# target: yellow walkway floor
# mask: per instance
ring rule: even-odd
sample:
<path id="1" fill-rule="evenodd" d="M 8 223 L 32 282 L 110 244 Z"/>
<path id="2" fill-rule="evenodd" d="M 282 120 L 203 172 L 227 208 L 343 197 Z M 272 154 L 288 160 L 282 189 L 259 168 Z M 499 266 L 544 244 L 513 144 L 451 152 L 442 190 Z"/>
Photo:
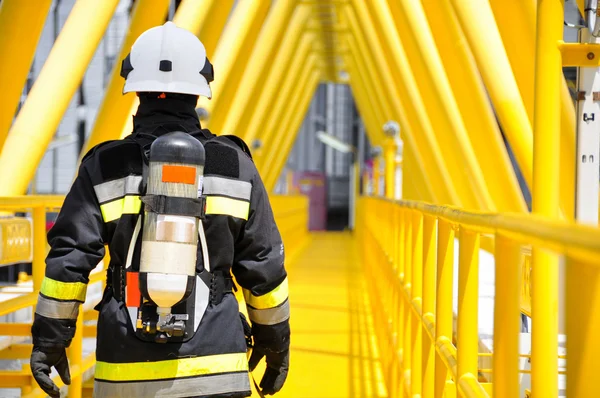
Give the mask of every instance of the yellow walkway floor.
<path id="1" fill-rule="evenodd" d="M 292 397 L 296 398 L 315 397 L 387 397 L 377 351 L 364 276 L 358 262 L 354 242 L 350 233 L 314 233 L 310 242 L 288 267 L 290 285 L 291 321 L 291 351 L 290 372 L 285 386 L 276 397 Z M 258 383 L 263 370 L 258 368 L 255 372 Z"/>

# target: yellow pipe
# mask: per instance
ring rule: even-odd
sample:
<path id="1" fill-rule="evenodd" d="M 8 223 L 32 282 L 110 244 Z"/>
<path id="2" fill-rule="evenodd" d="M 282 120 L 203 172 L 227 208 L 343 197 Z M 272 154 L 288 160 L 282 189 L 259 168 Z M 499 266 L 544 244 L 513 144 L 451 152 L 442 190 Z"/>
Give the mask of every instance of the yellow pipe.
<path id="1" fill-rule="evenodd" d="M 456 175 L 462 177 L 454 181 L 465 200 L 465 205 L 470 208 L 487 209 L 493 209 L 493 203 L 489 192 L 486 188 L 484 178 L 476 158 L 457 105 L 428 25 L 424 23 L 426 16 L 420 3 L 408 0 L 402 0 L 398 3 L 400 12 L 397 18 L 397 27 L 402 32 L 400 36 L 418 82 L 437 135 L 442 143 L 447 149 L 444 155 L 448 158 L 449 166 L 455 170 Z"/>
<path id="2" fill-rule="evenodd" d="M 222 125 L 213 124 L 211 127 L 224 134 L 236 134 L 237 128 L 248 125 L 249 117 L 246 111 L 254 108 L 256 102 L 263 90 L 264 77 L 269 76 L 273 69 L 273 60 L 282 46 L 282 40 L 287 30 L 291 28 L 290 22 L 295 24 L 295 37 L 299 37 L 301 28 L 308 17 L 310 11 L 308 7 L 300 5 L 296 11 L 297 18 L 291 18 L 296 6 L 297 0 L 288 0 L 275 2 L 267 17 L 257 40 L 259 45 L 255 45 L 238 87 L 226 114 Z M 286 53 L 290 54 L 289 49 L 285 49 Z"/>
<path id="3" fill-rule="evenodd" d="M 37 206 L 33 208 L 32 216 L 33 214 L 33 251 L 32 272 L 33 288 L 34 292 L 38 292 L 41 288 L 42 282 L 45 275 L 45 260 L 47 252 L 46 245 L 47 241 L 46 236 L 46 209 L 42 206 Z"/>
<path id="4" fill-rule="evenodd" d="M 412 261 L 411 300 L 411 304 L 416 303 L 420 305 L 422 301 L 423 275 L 423 214 L 415 210 L 412 215 L 413 222 L 412 245 L 413 256 Z M 420 396 L 422 383 L 422 337 L 423 331 L 421 319 L 413 313 L 411 337 L 412 335 L 412 355 L 411 378 L 411 396 Z"/>
<path id="5" fill-rule="evenodd" d="M 311 36 L 303 35 L 303 31 L 304 25 L 310 13 L 310 8 L 300 6 L 296 10 L 284 39 L 274 61 L 273 65 L 269 74 L 265 75 L 266 79 L 260 79 L 261 84 L 264 84 L 260 96 L 251 102 L 256 101 L 256 105 L 248 109 L 248 117 L 247 122 L 239 123 L 235 133 L 248 142 L 252 142 L 256 137 L 258 133 L 271 113 L 270 109 L 275 98 L 278 93 L 286 73 L 291 66 L 291 62 L 295 53 L 306 53 L 311 44 Z"/>
<path id="6" fill-rule="evenodd" d="M 433 217 L 425 216 L 423 226 L 423 303 L 422 308 L 423 318 L 428 317 L 435 319 L 436 308 L 436 254 L 437 232 L 437 220 Z M 422 366 L 423 370 L 422 381 L 422 398 L 433 398 L 435 387 L 435 339 L 431 339 L 427 333 L 423 341 Z"/>
<path id="7" fill-rule="evenodd" d="M 236 5 L 219 42 L 212 61 L 215 71 L 215 80 L 212 84 L 213 100 L 202 97 L 199 99 L 198 106 L 206 109 L 210 115 L 206 125 L 215 131 L 212 133 L 219 134 L 219 130 L 233 101 L 243 73 L 248 63 L 252 50 L 257 42 L 258 36 L 270 6 L 270 2 L 249 0 L 240 0 Z"/>
<path id="8" fill-rule="evenodd" d="M 0 170 L 12 170 L 10 174 L 6 174 L 0 187 L 0 196 L 18 195 L 24 193 L 38 166 L 68 106 L 70 101 L 81 81 L 117 5 L 119 0 L 107 0 L 100 2 L 93 0 L 81 0 L 76 2 L 53 47 L 46 62 L 11 129 L 0 156 Z M 52 106 L 47 106 L 50 99 Z"/>
<path id="9" fill-rule="evenodd" d="M 529 118 L 533 122 L 534 75 L 535 53 L 536 0 L 491 0 L 490 4 L 499 30 L 503 40 L 505 49 Z M 576 117 L 574 105 L 565 79 L 561 76 L 561 104 L 560 113 L 561 117 L 560 158 L 560 199 L 563 213 L 567 218 L 572 219 L 574 215 L 575 169 L 575 135 Z"/>
<path id="10" fill-rule="evenodd" d="M 105 92 L 104 99 L 98 111 L 92 131 L 82 155 L 98 144 L 108 140 L 119 139 L 122 126 L 126 119 L 131 119 L 131 114 L 136 112 L 132 107 L 136 98 L 135 93 L 122 94 L 124 81 L 120 74 L 121 61 L 129 54 L 131 47 L 136 39 L 146 30 L 154 26 L 160 25 L 164 20 L 171 0 L 140 0 L 135 3 L 129 28 L 118 57 L 113 67 L 110 80 Z"/>
<path id="11" fill-rule="evenodd" d="M 83 322 L 83 311 L 80 307 L 80 311 L 76 321 L 76 326 L 75 333 L 68 351 L 69 364 L 72 369 L 78 369 L 75 376 L 71 378 L 71 383 L 68 388 L 68 398 L 82 398 L 83 372 L 82 373 L 83 356 L 83 351 L 82 347 L 83 339 L 83 331 L 84 327 Z"/>
<path id="12" fill-rule="evenodd" d="M 418 121 L 412 124 L 420 127 L 415 134 L 415 139 L 424 139 L 423 143 L 418 145 L 419 149 L 424 150 L 423 157 L 433 160 L 436 156 L 430 156 L 425 151 L 431 148 L 432 154 L 440 154 L 441 151 L 428 114 L 416 82 L 416 76 L 413 76 L 407 55 L 397 32 L 389 9 L 385 1 L 379 0 L 365 3 L 364 0 L 355 0 L 354 5 L 358 7 L 362 4 L 371 5 L 374 24 L 380 37 L 386 44 L 385 54 L 389 57 L 388 62 L 392 66 L 394 79 L 401 92 L 406 93 L 401 97 L 405 98 L 406 114 L 410 117 L 414 114 Z M 443 184 L 448 193 L 440 199 L 446 203 L 461 206 L 464 200 L 459 194 L 453 184 Z M 454 169 L 438 166 L 438 171 L 441 179 L 448 182 L 460 179 L 454 175 Z M 357 14 L 364 15 L 365 8 L 357 8 Z M 447 161 L 441 156 L 437 156 L 440 161 Z"/>
<path id="13" fill-rule="evenodd" d="M 529 186 L 531 186 L 532 178 L 533 154 L 533 136 L 530 123 L 517 85 L 505 52 L 503 43 L 497 29 L 495 21 L 489 6 L 489 2 L 476 0 L 452 0 L 452 4 L 477 62 L 481 74 L 505 134 L 515 154 L 516 159 Z"/>
<path id="14" fill-rule="evenodd" d="M 396 176 L 396 151 L 397 147 L 393 138 L 390 138 L 386 140 L 384 147 L 385 165 L 385 196 L 389 199 L 393 200 L 395 198 Z"/>
<path id="15" fill-rule="evenodd" d="M 478 333 L 478 288 L 480 235 L 461 228 L 459 232 L 459 266 L 458 299 L 457 341 L 458 351 L 458 379 L 467 374 L 478 375 L 478 346 L 479 342 Z"/>
<path id="16" fill-rule="evenodd" d="M 402 373 L 401 377 L 404 377 L 404 386 L 410 378 L 410 369 L 412 362 L 412 339 L 411 335 L 413 318 L 411 309 L 412 305 L 409 301 L 412 278 L 412 234 L 413 230 L 412 225 L 413 220 L 411 216 L 410 209 L 402 209 L 403 219 L 402 221 L 404 229 L 404 246 L 405 250 L 404 257 L 404 267 L 403 284 L 405 292 L 401 295 L 404 305 L 404 328 L 403 332 Z"/>
<path id="17" fill-rule="evenodd" d="M 5 0 L 0 3 L 0 60 L 4 60 L 0 64 L 0 87 L 2 87 L 2 106 L 0 106 L 0 152 L 5 141 L 21 96 L 35 53 L 38 42 L 49 10 L 52 3 L 52 0 L 41 0 L 37 2 L 13 0 Z"/>
<path id="18" fill-rule="evenodd" d="M 505 146 L 493 111 L 474 59 L 450 3 L 446 1 L 434 5 L 434 2 L 421 0 L 446 71 L 452 89 L 465 124 L 466 130 L 473 145 L 475 155 L 485 177 L 486 186 L 492 197 L 496 211 L 527 212 L 528 210 Z"/>
<path id="19" fill-rule="evenodd" d="M 267 178 L 265 186 L 268 192 L 272 191 L 282 170 L 291 148 L 295 140 L 300 124 L 305 117 L 306 111 L 315 92 L 315 90 L 320 78 L 320 71 L 314 70 L 308 79 L 300 83 L 299 90 L 295 91 L 297 100 L 293 101 L 290 113 L 290 117 L 287 122 L 281 127 L 287 127 L 281 131 L 285 135 L 281 144 L 277 149 L 277 155 L 274 162 L 271 164 L 267 174 Z"/>
<path id="20" fill-rule="evenodd" d="M 562 73 L 562 63 L 561 54 L 557 44 L 563 37 L 564 4 L 563 0 L 538 0 L 536 42 L 535 98 L 534 109 L 534 155 L 532 209 L 534 213 L 554 219 L 559 217 L 559 165 L 557 161 L 560 151 L 560 84 Z M 558 346 L 558 274 L 559 260 L 556 254 L 534 248 L 532 254 L 532 317 L 533 321 L 532 334 L 532 389 L 538 397 L 558 396 L 558 366 L 557 362 Z"/>
<path id="21" fill-rule="evenodd" d="M 512 241 L 500 235 L 496 235 L 495 244 L 495 291 L 503 294 L 494 301 L 494 344 L 493 367 L 494 374 L 493 393 L 494 397 L 516 397 L 520 395 L 519 386 L 519 352 L 520 312 L 521 259 L 520 246 Z"/>

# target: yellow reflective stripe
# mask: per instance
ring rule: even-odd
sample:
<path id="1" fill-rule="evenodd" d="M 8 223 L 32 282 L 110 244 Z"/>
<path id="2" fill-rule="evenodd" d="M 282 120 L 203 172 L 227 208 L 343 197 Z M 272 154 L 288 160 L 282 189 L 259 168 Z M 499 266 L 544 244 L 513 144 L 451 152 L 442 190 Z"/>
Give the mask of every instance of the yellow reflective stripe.
<path id="1" fill-rule="evenodd" d="M 246 220 L 248 219 L 250 206 L 249 202 L 225 197 L 213 196 L 206 196 L 206 214 L 214 214 L 227 215 Z"/>
<path id="2" fill-rule="evenodd" d="M 120 218 L 124 214 L 138 214 L 141 208 L 141 201 L 140 196 L 126 196 L 122 198 L 103 204 L 100 207 L 104 221 L 109 222 Z"/>
<path id="3" fill-rule="evenodd" d="M 47 277 L 45 277 L 42 282 L 40 293 L 47 297 L 62 300 L 76 300 L 81 302 L 85 302 L 87 288 L 87 284 L 79 282 L 60 282 Z"/>
<path id="4" fill-rule="evenodd" d="M 288 287 L 288 282 L 287 277 L 281 284 L 271 291 L 265 294 L 260 296 L 256 296 L 252 294 L 249 290 L 243 288 L 244 297 L 247 304 L 256 309 L 267 309 L 276 307 L 280 305 L 288 299 L 289 292 Z"/>
<path id="5" fill-rule="evenodd" d="M 248 365 L 246 353 L 230 353 L 226 354 L 216 355 L 151 362 L 119 363 L 112 363 L 96 361 L 95 376 L 95 380 L 120 381 L 155 380 L 188 377 L 224 373 L 248 371 Z"/>

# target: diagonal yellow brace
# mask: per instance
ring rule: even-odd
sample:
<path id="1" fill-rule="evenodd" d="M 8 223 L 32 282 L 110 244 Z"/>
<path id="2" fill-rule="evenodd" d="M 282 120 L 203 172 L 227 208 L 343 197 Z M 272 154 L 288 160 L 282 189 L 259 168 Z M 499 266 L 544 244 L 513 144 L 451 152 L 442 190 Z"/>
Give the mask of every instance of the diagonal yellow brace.
<path id="1" fill-rule="evenodd" d="M 23 194 L 26 190 L 68 106 L 71 99 L 79 85 L 119 1 L 115 0 L 107 0 L 100 2 L 93 0 L 81 0 L 76 2 L 55 43 L 41 72 L 38 77 L 23 107 L 19 113 L 11 129 L 0 156 L 0 170 L 12 170 L 4 175 L 0 187 L 0 196 Z M 47 106 L 50 98 L 52 106 Z"/>
<path id="2" fill-rule="evenodd" d="M 0 60 L 4 60 L 0 64 L 0 87 L 2 87 L 2 106 L 0 106 L 0 152 L 2 148 L 10 127 L 22 93 L 45 21 L 52 2 L 51 0 L 29 1 L 8 0 L 0 2 Z"/>
<path id="3" fill-rule="evenodd" d="M 238 127 L 247 125 L 249 117 L 245 113 L 249 108 L 253 108 L 262 90 L 264 80 L 259 76 L 267 76 L 271 73 L 274 59 L 280 47 L 289 53 L 289 49 L 282 48 L 282 40 L 286 31 L 292 27 L 296 29 L 295 36 L 299 37 L 299 29 L 304 23 L 308 17 L 307 7 L 299 7 L 294 17 L 290 22 L 297 0 L 276 1 L 268 16 L 257 40 L 259 44 L 253 50 L 239 85 L 222 125 L 212 123 L 210 127 L 224 134 L 235 134 Z M 292 25 L 288 26 L 291 21 Z"/>

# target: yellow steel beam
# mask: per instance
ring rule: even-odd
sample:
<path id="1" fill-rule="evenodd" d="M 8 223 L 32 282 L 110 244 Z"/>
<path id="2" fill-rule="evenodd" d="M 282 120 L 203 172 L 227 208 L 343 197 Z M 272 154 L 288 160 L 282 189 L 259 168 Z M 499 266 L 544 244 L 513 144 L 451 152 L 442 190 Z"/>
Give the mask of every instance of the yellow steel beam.
<path id="1" fill-rule="evenodd" d="M 258 156 L 254 157 L 260 172 L 261 170 L 265 160 L 272 155 L 269 151 L 273 140 L 272 135 L 277 128 L 284 111 L 288 104 L 286 102 L 295 83 L 301 73 L 307 73 L 312 66 L 308 61 L 316 62 L 316 56 L 309 55 L 310 47 L 304 49 L 305 53 L 296 52 L 293 57 L 289 70 L 287 70 L 285 76 L 280 85 L 278 94 L 271 106 L 269 114 L 264 124 L 257 133 L 257 138 L 262 141 L 263 148 Z M 310 34 L 305 34 L 309 41 L 314 40 L 314 35 Z"/>
<path id="2" fill-rule="evenodd" d="M 504 57 L 508 56 L 512 69 L 530 121 L 533 119 L 535 31 L 536 31 L 536 0 L 489 0 L 506 52 Z M 560 148 L 560 184 L 561 206 L 566 217 L 570 218 L 574 217 L 575 177 L 575 136 L 576 116 L 574 107 L 565 78 L 561 77 L 561 88 L 560 123 L 561 127 Z M 486 43 L 487 51 L 494 52 L 502 51 L 502 48 L 496 48 Z M 477 18 L 481 18 L 486 15 L 478 10 L 476 14 Z M 475 29 L 480 26 L 471 24 L 469 29 Z M 487 31 L 491 28 L 486 24 L 483 28 Z M 514 148 L 515 144 L 511 141 L 511 137 L 506 134 Z M 527 182 L 531 182 L 531 178 L 527 177 Z M 595 59 L 599 58 L 597 51 Z M 568 58 L 566 62 L 572 62 Z M 487 12 L 484 7 L 483 11 Z"/>
<path id="3" fill-rule="evenodd" d="M 296 93 L 295 99 L 292 103 L 293 105 L 290 109 L 289 116 L 283 127 L 284 136 L 282 141 L 276 152 L 277 156 L 271 166 L 268 173 L 265 186 L 268 192 L 272 191 L 282 170 L 297 135 L 298 131 L 319 82 L 321 72 L 318 70 L 314 70 L 306 81 L 301 83 Z"/>
<path id="4" fill-rule="evenodd" d="M 534 150 L 532 212 L 551 218 L 559 218 L 559 179 L 560 129 L 560 86 L 562 74 L 562 62 L 558 43 L 563 37 L 564 5 L 563 0 L 538 0 L 536 39 L 536 46 L 534 114 Z M 532 255 L 532 320 L 532 389 L 537 396 L 550 397 L 558 396 L 558 363 L 557 358 L 558 348 L 559 259 L 557 254 L 533 247 Z"/>
<path id="5" fill-rule="evenodd" d="M 251 115 L 248 123 L 240 124 L 236 133 L 248 143 L 261 134 L 260 132 L 271 114 L 271 110 L 276 97 L 279 93 L 286 76 L 287 71 L 294 66 L 291 61 L 296 53 L 307 54 L 312 43 L 313 37 L 302 33 L 301 26 L 297 26 L 303 20 L 303 14 L 307 12 L 307 7 L 299 7 L 293 19 L 287 34 L 278 53 L 271 71 L 263 81 L 265 85 L 260 96 L 257 101 L 255 106 L 248 110 Z"/>
<path id="6" fill-rule="evenodd" d="M 493 209 L 493 201 L 485 185 L 485 181 L 479 164 L 476 158 L 457 104 L 450 86 L 428 24 L 424 23 L 426 19 L 421 3 L 408 0 L 402 0 L 397 2 L 399 14 L 396 16 L 397 28 L 401 32 L 400 36 L 418 82 L 428 110 L 431 114 L 431 120 L 438 137 L 446 149 L 445 155 L 448 159 L 450 167 L 455 169 L 456 176 L 463 176 L 454 183 L 464 199 L 464 203 L 468 208 Z M 378 0 L 374 3 L 383 2 Z"/>
<path id="7" fill-rule="evenodd" d="M 236 95 L 239 84 L 249 59 L 270 6 L 269 1 L 240 0 L 235 7 L 223 33 L 212 61 L 215 71 L 215 81 L 211 84 L 213 95 L 211 100 L 203 97 L 199 99 L 198 106 L 206 109 L 210 115 L 206 125 L 212 128 L 221 126 Z M 221 133 L 215 129 L 214 134 Z"/>
<path id="8" fill-rule="evenodd" d="M 452 4 L 474 55 L 491 99 L 505 134 L 511 146 L 526 181 L 531 188 L 533 157 L 533 136 L 528 116 L 504 49 L 504 44 L 498 32 L 495 21 L 489 6 L 489 2 L 483 2 L 476 0 L 452 0 Z"/>
<path id="9" fill-rule="evenodd" d="M 29 1 L 25 2 L 17 0 L 7 0 L 0 3 L 0 61 L 0 86 L 2 90 L 2 106 L 0 106 L 0 152 L 2 148 L 15 114 L 35 53 L 38 42 L 49 10 L 52 3 L 52 0 L 42 0 L 34 2 Z"/>
<path id="10" fill-rule="evenodd" d="M 450 182 L 461 179 L 454 169 L 444 163 L 449 159 L 441 158 L 441 147 L 438 143 L 424 100 L 417 85 L 416 79 L 401 41 L 388 7 L 385 1 L 377 0 L 370 2 L 363 0 L 354 0 L 358 15 L 365 15 L 365 5 L 369 5 L 371 9 L 368 11 L 372 16 L 377 33 L 385 47 L 385 53 L 388 58 L 388 64 L 392 66 L 393 76 L 404 103 L 407 117 L 413 120 L 412 125 L 417 126 L 417 130 L 414 135 L 416 140 L 420 140 L 418 146 L 419 150 L 423 152 L 423 157 L 427 159 L 438 159 L 442 163 L 435 168 L 441 179 L 447 183 L 443 185 L 445 194 L 438 199 L 444 203 L 452 204 L 459 206 L 463 204 L 464 200 L 457 187 Z"/>
<path id="11" fill-rule="evenodd" d="M 357 1 L 354 8 L 347 7 L 345 14 L 349 24 L 357 34 L 364 34 L 365 38 L 373 52 L 373 58 L 377 64 L 376 69 L 372 72 L 381 74 L 384 88 L 390 99 L 393 109 L 393 117 L 397 119 L 402 128 L 401 135 L 406 145 L 412 148 L 419 169 L 423 171 L 429 194 L 435 203 L 441 202 L 449 203 L 448 185 L 451 180 L 442 178 L 447 172 L 441 154 L 434 157 L 433 152 L 439 149 L 436 142 L 429 144 L 427 141 L 433 138 L 432 134 L 419 133 L 420 125 L 417 115 L 407 110 L 407 100 L 400 87 L 395 84 L 390 66 L 387 61 L 381 40 L 377 35 L 373 26 L 372 20 L 366 7 L 362 1 Z M 356 18 L 356 14 L 361 15 L 361 18 Z M 405 71 L 408 75 L 411 71 Z M 424 158 L 430 159 L 424 162 Z"/>
<path id="12" fill-rule="evenodd" d="M 435 4 L 433 2 L 421 0 L 446 71 L 452 89 L 478 162 L 485 177 L 485 184 L 492 197 L 495 208 L 499 211 L 526 212 L 528 209 L 524 199 L 504 143 L 493 111 L 490 104 L 473 56 L 468 46 L 457 46 L 456 43 L 466 43 L 465 39 L 450 3 L 445 1 Z"/>
<path id="13" fill-rule="evenodd" d="M 236 134 L 238 128 L 248 125 L 249 119 L 249 110 L 254 109 L 256 102 L 263 90 L 264 77 L 269 76 L 273 69 L 273 60 L 283 45 L 282 41 L 286 32 L 294 27 L 292 41 L 300 36 L 300 30 L 308 17 L 309 12 L 308 7 L 299 6 L 295 13 L 296 17 L 291 18 L 296 6 L 296 0 L 288 0 L 275 2 L 267 18 L 258 38 L 258 45 L 254 47 L 246 68 L 222 124 L 212 123 L 210 127 L 222 134 Z M 283 49 L 289 55 L 289 49 Z"/>
<path id="14" fill-rule="evenodd" d="M 81 81 L 117 5 L 119 0 L 108 0 L 101 2 L 93 0 L 81 0 L 76 2 L 55 44 L 24 105 L 14 123 L 0 155 L 0 170 L 12 170 L 4 176 L 0 189 L 0 196 L 18 195 L 24 193 L 38 166 L 68 106 L 70 101 Z M 52 107 L 47 103 L 50 98 Z"/>
<path id="15" fill-rule="evenodd" d="M 261 152 L 261 156 L 256 159 L 258 169 L 261 174 L 266 176 L 272 168 L 275 159 L 277 155 L 276 150 L 279 145 L 279 141 L 285 138 L 290 132 L 283 130 L 283 123 L 291 108 L 290 104 L 297 100 L 297 95 L 300 94 L 299 87 L 300 82 L 305 84 L 310 77 L 316 64 L 316 56 L 312 53 L 306 60 L 306 64 L 300 74 L 289 75 L 286 80 L 286 86 L 276 104 L 277 111 L 274 111 L 271 117 L 276 121 L 273 127 L 263 139 L 263 144 L 264 148 Z M 285 104 L 285 106 L 280 105 Z"/>
<path id="16" fill-rule="evenodd" d="M 122 94 L 124 80 L 120 75 L 121 61 L 127 56 L 135 40 L 146 30 L 163 22 L 166 16 L 170 0 L 140 0 L 135 3 L 129 28 L 118 57 L 113 67 L 110 80 L 105 92 L 104 99 L 98 111 L 92 131 L 82 155 L 95 146 L 105 141 L 120 138 L 121 129 L 126 119 L 131 119 L 133 103 L 136 98 L 135 93 Z"/>

